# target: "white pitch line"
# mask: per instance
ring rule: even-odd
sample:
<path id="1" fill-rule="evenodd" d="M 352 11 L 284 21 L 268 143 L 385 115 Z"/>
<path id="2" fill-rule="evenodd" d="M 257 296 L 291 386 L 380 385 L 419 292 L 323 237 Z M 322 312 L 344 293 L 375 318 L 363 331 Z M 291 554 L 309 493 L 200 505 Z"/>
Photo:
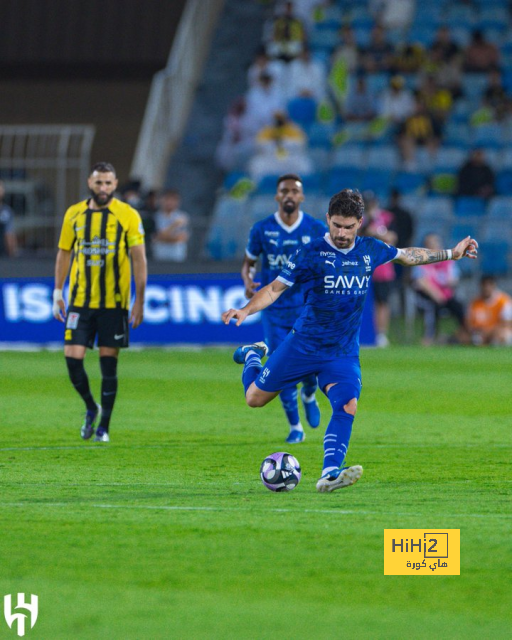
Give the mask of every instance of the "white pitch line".
<path id="1" fill-rule="evenodd" d="M 213 512 L 217 511 L 244 512 L 249 513 L 257 511 L 276 513 L 311 513 L 341 515 L 369 515 L 386 517 L 390 516 L 411 517 L 431 517 L 432 514 L 397 512 L 383 512 L 362 510 L 320 509 L 267 508 L 262 506 L 249 508 L 231 507 L 192 506 L 170 505 L 130 505 L 74 503 L 40 503 L 18 502 L 16 503 L 0 503 L 0 507 L 9 508 L 41 507 L 45 508 L 52 507 L 57 508 L 82 507 L 90 507 L 100 509 L 150 510 L 173 511 L 186 511 Z M 438 514 L 439 518 L 498 518 L 511 519 L 512 515 L 506 514 Z"/>
<path id="2" fill-rule="evenodd" d="M 106 447 L 99 444 L 82 444 L 80 445 L 31 446 L 23 447 L 0 447 L 0 451 L 41 451 L 64 450 L 73 450 L 88 449 L 105 450 L 113 446 Z M 382 448 L 399 448 L 408 447 L 416 449 L 428 448 L 432 448 L 436 446 L 422 443 L 393 443 L 385 444 L 363 443 L 357 443 L 357 447 Z M 124 444 L 112 445 L 118 449 L 155 449 L 187 446 L 187 442 L 183 443 L 175 443 L 148 445 Z M 443 447 L 471 448 L 478 447 L 482 447 L 482 443 L 447 443 Z M 511 448 L 512 444 L 502 443 L 485 444 L 485 448 Z"/>

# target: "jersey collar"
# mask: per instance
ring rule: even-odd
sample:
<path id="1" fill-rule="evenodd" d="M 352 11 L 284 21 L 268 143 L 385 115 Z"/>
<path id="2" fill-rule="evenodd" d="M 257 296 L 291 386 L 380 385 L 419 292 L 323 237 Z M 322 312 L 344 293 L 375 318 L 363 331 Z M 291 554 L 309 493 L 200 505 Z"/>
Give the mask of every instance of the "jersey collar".
<path id="1" fill-rule="evenodd" d="M 354 249 L 356 243 L 355 240 L 351 247 L 350 247 L 346 249 L 342 249 L 335 246 L 330 237 L 329 232 L 325 232 L 324 239 L 333 249 L 346 255 L 347 254 Z M 357 240 L 357 235 L 356 238 Z"/>
<path id="2" fill-rule="evenodd" d="M 303 212 L 299 209 L 298 217 L 296 221 L 293 225 L 289 226 L 284 223 L 280 217 L 278 212 L 275 212 L 274 217 L 277 223 L 282 229 L 288 233 L 291 233 L 297 229 L 300 225 L 303 219 Z"/>

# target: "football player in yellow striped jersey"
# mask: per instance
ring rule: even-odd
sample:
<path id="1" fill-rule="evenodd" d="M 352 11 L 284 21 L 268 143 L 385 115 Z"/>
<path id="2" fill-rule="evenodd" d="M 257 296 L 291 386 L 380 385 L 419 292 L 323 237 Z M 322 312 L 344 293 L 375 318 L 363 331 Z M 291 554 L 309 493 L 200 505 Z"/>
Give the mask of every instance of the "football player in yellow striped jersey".
<path id="1" fill-rule="evenodd" d="M 88 180 L 89 198 L 71 206 L 65 214 L 59 242 L 55 270 L 55 287 L 53 295 L 53 313 L 55 318 L 65 323 L 65 355 L 71 382 L 84 401 L 86 408 L 85 420 L 81 430 L 81 437 L 87 441 L 96 431 L 95 441 L 108 442 L 110 420 L 117 392 L 117 365 L 119 350 L 129 345 L 129 321 L 134 329 L 142 323 L 147 271 L 143 225 L 137 211 L 114 197 L 118 182 L 114 168 L 110 163 L 101 162 L 94 165 Z M 86 349 L 94 346 L 97 338 L 102 376 L 101 405 L 96 403 L 90 390 L 88 378 L 84 365 Z M 62 293 L 71 263 L 69 286 L 69 303 L 67 311 Z M 135 297 L 129 319 L 131 277 L 132 265 L 135 284 Z"/>

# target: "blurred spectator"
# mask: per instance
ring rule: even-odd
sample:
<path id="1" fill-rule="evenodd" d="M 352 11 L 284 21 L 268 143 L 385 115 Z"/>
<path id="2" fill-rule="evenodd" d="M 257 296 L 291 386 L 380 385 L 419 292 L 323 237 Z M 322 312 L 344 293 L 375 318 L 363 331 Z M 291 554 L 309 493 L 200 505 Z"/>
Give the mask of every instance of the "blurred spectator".
<path id="1" fill-rule="evenodd" d="M 419 93 L 420 98 L 426 106 L 428 112 L 432 118 L 436 128 L 440 132 L 442 129 L 453 105 L 453 101 L 451 93 L 447 90 L 439 87 L 433 75 L 427 75 L 422 82 L 420 86 Z"/>
<path id="2" fill-rule="evenodd" d="M 485 90 L 484 95 L 487 104 L 494 110 L 494 114 L 497 121 L 502 121 L 510 114 L 510 101 L 508 97 L 502 81 L 502 75 L 500 70 L 496 68 L 489 71 L 488 84 Z"/>
<path id="3" fill-rule="evenodd" d="M 468 160 L 463 165 L 459 171 L 458 176 L 458 196 L 472 196 L 488 198 L 494 194 L 495 188 L 495 179 L 494 172 L 486 161 L 483 149 L 475 149 L 470 152 Z"/>
<path id="4" fill-rule="evenodd" d="M 437 336 L 439 316 L 443 310 L 447 310 L 456 320 L 458 324 L 458 329 L 455 337 L 458 342 L 466 343 L 468 334 L 466 328 L 464 308 L 462 304 L 456 297 L 455 293 L 459 278 L 456 263 L 452 261 L 446 261 L 414 267 L 411 274 L 413 281 L 413 286 L 416 292 L 416 301 L 418 308 L 423 312 L 424 326 L 422 343 L 427 346 L 433 344 Z M 440 239 L 436 234 L 428 234 L 423 243 L 424 247 L 433 251 L 439 251 L 443 248 Z"/>
<path id="5" fill-rule="evenodd" d="M 448 26 L 443 26 L 438 29 L 435 39 L 430 48 L 430 55 L 438 62 L 451 63 L 456 59 L 460 59 L 462 55 L 462 51 L 458 44 L 452 39 L 450 30 Z"/>
<path id="6" fill-rule="evenodd" d="M 246 99 L 246 108 L 242 123 L 245 130 L 249 136 L 254 135 L 263 127 L 271 123 L 276 112 L 285 110 L 285 97 L 280 86 L 276 84 L 268 73 L 265 72 L 260 75 L 258 83 L 247 92 Z"/>
<path id="7" fill-rule="evenodd" d="M 365 70 L 369 73 L 389 72 L 391 68 L 393 60 L 393 47 L 386 39 L 386 33 L 382 26 L 377 25 L 372 29 L 370 42 L 367 48 L 363 51 L 362 60 L 362 64 Z"/>
<path id="8" fill-rule="evenodd" d="M 376 115 L 376 103 L 375 96 L 368 88 L 365 76 L 359 75 L 349 91 L 345 104 L 344 115 L 347 120 L 352 121 L 367 121 L 373 119 Z"/>
<path id="9" fill-rule="evenodd" d="M 402 206 L 401 201 L 401 195 L 397 188 L 393 188 L 391 191 L 388 209 L 393 215 L 393 229 L 397 235 L 396 246 L 403 248 L 411 246 L 414 233 L 414 219 L 410 211 Z M 401 265 L 395 265 L 396 268 Z"/>
<path id="10" fill-rule="evenodd" d="M 415 4 L 414 0 L 370 0 L 370 10 L 375 19 L 387 29 L 392 29 L 403 30 L 409 26 L 413 18 L 415 8 Z"/>
<path id="11" fill-rule="evenodd" d="M 16 236 L 14 232 L 14 212 L 8 205 L 4 203 L 5 191 L 4 183 L 0 180 L 0 257 L 7 256 L 12 258 L 16 254 L 17 248 Z"/>
<path id="12" fill-rule="evenodd" d="M 270 57 L 279 59 L 288 62 L 292 60 L 300 54 L 305 46 L 306 38 L 306 33 L 305 28 L 302 22 L 294 13 L 294 7 L 293 2 L 287 1 L 284 5 L 282 12 L 275 19 L 271 28 L 270 38 L 267 47 L 267 52 Z"/>
<path id="13" fill-rule="evenodd" d="M 485 40 L 483 33 L 479 30 L 474 30 L 471 41 L 465 52 L 464 61 L 464 70 L 467 72 L 488 72 L 499 65 L 499 50 L 495 45 Z"/>
<path id="14" fill-rule="evenodd" d="M 255 131 L 250 130 L 246 117 L 246 102 L 244 98 L 238 98 L 233 102 L 227 115 L 224 119 L 224 125 L 223 134 L 216 150 L 216 160 L 219 166 L 226 171 L 230 171 L 239 168 L 243 168 L 254 150 L 254 143 L 253 139 Z"/>
<path id="15" fill-rule="evenodd" d="M 326 72 L 324 67 L 320 62 L 313 60 L 309 49 L 306 46 L 303 51 L 296 59 L 289 63 L 285 81 L 286 92 L 289 99 L 299 96 L 312 98 L 318 103 L 322 101 L 326 94 Z"/>
<path id="16" fill-rule="evenodd" d="M 279 60 L 273 60 L 269 58 L 263 46 L 261 46 L 256 53 L 254 60 L 248 70 L 247 78 L 249 87 L 250 88 L 258 85 L 261 75 L 266 74 L 271 77 L 275 85 L 279 85 L 286 67 L 285 63 Z"/>
<path id="17" fill-rule="evenodd" d="M 422 70 L 426 62 L 426 56 L 425 51 L 421 44 L 417 43 L 410 43 L 399 46 L 394 56 L 392 64 L 392 69 L 394 73 L 415 73 Z"/>
<path id="18" fill-rule="evenodd" d="M 257 153 L 250 159 L 248 167 L 250 176 L 253 180 L 258 181 L 265 175 L 277 175 L 287 172 L 309 174 L 312 170 L 312 165 L 306 151 L 307 141 L 306 135 L 300 127 L 289 120 L 284 112 L 277 112 L 272 124 L 265 127 L 258 133 L 256 140 Z"/>
<path id="19" fill-rule="evenodd" d="M 336 23 L 342 24 L 343 20 L 343 12 L 336 0 L 299 0 L 299 5 L 296 0 L 296 10 L 298 15 L 304 20 L 302 11 L 300 11 L 300 2 L 313 2 L 314 6 L 311 15 L 316 23 L 324 23 L 328 22 L 333 24 Z"/>
<path id="20" fill-rule="evenodd" d="M 414 111 L 414 98 L 412 92 L 405 87 L 405 79 L 401 76 L 393 76 L 390 81 L 389 87 L 382 93 L 381 98 L 380 115 L 388 119 L 394 124 L 399 125 L 405 121 Z"/>
<path id="21" fill-rule="evenodd" d="M 145 202 L 141 193 L 141 184 L 140 180 L 131 180 L 121 188 L 121 199 L 139 212 L 142 222 L 145 234 L 145 241 L 147 256 L 151 258 L 152 252 L 152 237 L 155 231 L 155 224 L 153 215 L 148 213 L 145 209 Z"/>
<path id="22" fill-rule="evenodd" d="M 394 264 L 390 262 L 376 268 L 372 277 L 375 301 L 375 320 L 377 332 L 376 342 L 378 347 L 387 347 L 389 343 L 388 335 L 390 320 L 390 310 L 389 299 L 396 275 Z M 392 212 L 382 209 L 379 205 L 379 201 L 373 192 L 365 192 L 363 196 L 365 205 L 365 213 L 361 230 L 361 235 L 370 236 L 396 246 L 397 235 L 393 228 L 394 218 Z"/>
<path id="23" fill-rule="evenodd" d="M 439 131 L 420 97 L 417 97 L 415 103 L 415 109 L 413 114 L 407 118 L 402 127 L 399 134 L 399 144 L 404 160 L 404 165 L 406 170 L 416 170 L 416 150 L 417 146 L 425 146 L 433 156 L 439 145 Z"/>
<path id="24" fill-rule="evenodd" d="M 190 218 L 188 214 L 180 210 L 181 197 L 178 191 L 174 189 L 167 189 L 161 194 L 159 202 L 159 209 L 155 215 L 156 232 L 153 239 L 153 255 L 156 260 L 182 262 L 186 260 L 187 254 L 187 245 L 190 235 L 189 228 Z"/>
<path id="25" fill-rule="evenodd" d="M 355 73 L 359 66 L 359 59 L 360 53 L 353 30 L 349 25 L 344 25 L 340 31 L 341 39 L 341 44 L 338 46 L 333 55 L 331 63 L 333 67 L 335 64 L 343 66 L 347 74 Z"/>
<path id="26" fill-rule="evenodd" d="M 468 314 L 468 327 L 471 337 L 472 343 L 476 345 L 512 345 L 512 298 L 498 288 L 496 280 L 493 276 L 485 275 L 481 277 L 480 294 L 471 302 Z"/>

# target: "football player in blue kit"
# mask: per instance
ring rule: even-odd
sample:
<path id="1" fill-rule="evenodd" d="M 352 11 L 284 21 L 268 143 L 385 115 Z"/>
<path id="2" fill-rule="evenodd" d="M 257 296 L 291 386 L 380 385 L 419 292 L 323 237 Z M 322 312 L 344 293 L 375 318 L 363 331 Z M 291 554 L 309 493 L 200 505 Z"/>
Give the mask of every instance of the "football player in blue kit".
<path id="1" fill-rule="evenodd" d="M 277 212 L 256 223 L 251 229 L 241 273 L 247 298 L 251 299 L 260 285 L 265 286 L 274 280 L 297 250 L 317 238 L 323 237 L 327 229 L 323 222 L 303 212 L 300 207 L 305 198 L 301 178 L 294 174 L 285 174 L 277 179 L 275 200 L 279 203 Z M 304 295 L 301 287 L 297 286 L 284 292 L 276 303 L 261 313 L 264 332 L 264 340 L 271 355 L 291 330 L 302 308 L 304 301 Z M 289 423 L 289 433 L 286 439 L 286 443 L 300 443 L 306 438 L 299 416 L 296 382 L 282 389 L 280 398 Z M 309 374 L 302 379 L 301 395 L 308 424 L 314 428 L 318 427 L 320 420 L 320 411 L 315 396 L 317 381 L 315 374 Z M 258 258 L 261 258 L 261 283 L 253 281 Z"/>
<path id="2" fill-rule="evenodd" d="M 325 434 L 323 470 L 315 488 L 320 492 L 328 492 L 354 484 L 364 472 L 360 465 L 343 467 L 362 385 L 359 358 L 359 336 L 363 307 L 373 271 L 380 265 L 392 261 L 408 266 L 477 257 L 478 242 L 468 236 L 452 249 L 435 251 L 422 248 L 394 248 L 372 237 L 357 237 L 365 208 L 361 195 L 357 190 L 344 189 L 331 198 L 327 215 L 328 231 L 323 238 L 312 241 L 295 254 L 276 279 L 258 291 L 244 308 L 227 310 L 222 316 L 225 325 L 235 318 L 237 327 L 250 315 L 262 310 L 277 301 L 284 292 L 300 283 L 305 287 L 305 303 L 292 331 L 263 366 L 260 359 L 267 353 L 266 344 L 260 343 L 239 347 L 234 354 L 235 361 L 244 365 L 242 377 L 247 403 L 250 407 L 262 407 L 272 400 L 281 390 L 311 374 L 316 374 L 321 390 L 328 396 L 332 409 L 332 415 Z"/>

